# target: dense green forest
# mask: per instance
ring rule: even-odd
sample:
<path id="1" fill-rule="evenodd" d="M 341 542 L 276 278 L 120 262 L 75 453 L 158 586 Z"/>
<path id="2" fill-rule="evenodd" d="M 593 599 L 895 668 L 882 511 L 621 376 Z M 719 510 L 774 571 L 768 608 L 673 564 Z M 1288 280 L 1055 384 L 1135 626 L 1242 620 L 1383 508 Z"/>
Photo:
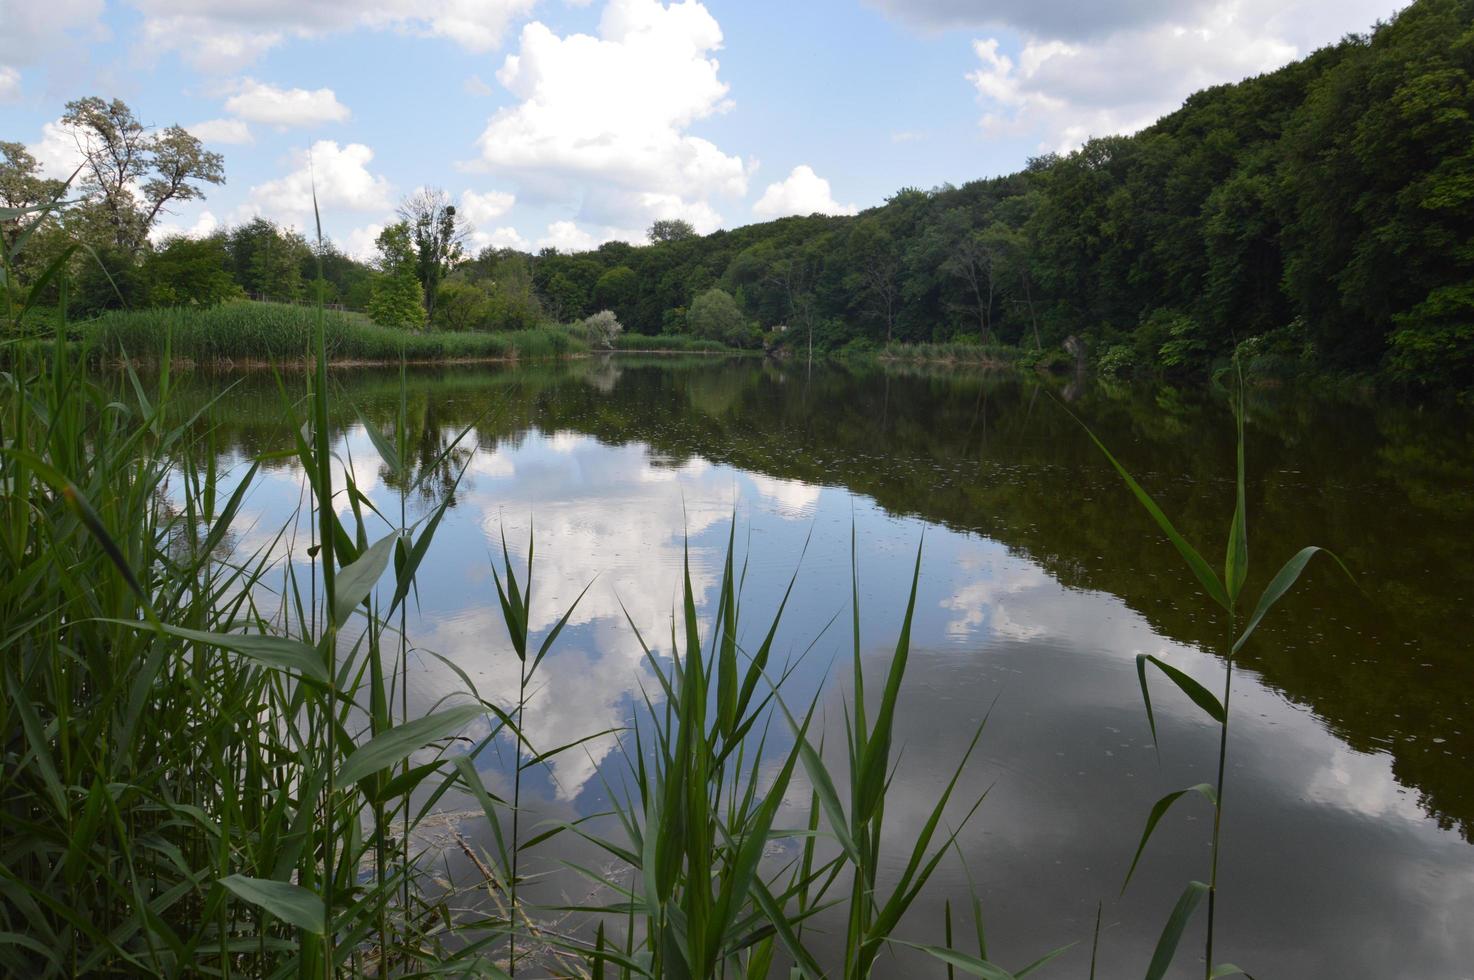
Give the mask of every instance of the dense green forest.
<path id="1" fill-rule="evenodd" d="M 1070 154 L 1035 157 L 1019 173 L 929 190 L 908 188 L 855 217 L 796 216 L 698 237 L 683 221 L 656 222 L 646 245 L 612 242 L 586 253 L 490 251 L 464 255 L 465 230 L 445 198 L 419 200 L 381 237 L 374 267 L 262 219 L 200 239 L 175 238 L 153 246 L 118 234 L 98 244 L 95 262 L 79 255 L 72 300 L 75 314 L 112 306 L 212 304 L 237 295 L 286 301 L 308 299 L 321 260 L 328 299 L 398 327 L 514 331 L 613 310 L 625 330 L 640 334 L 692 334 L 737 346 L 856 351 L 898 343 L 949 342 L 1049 351 L 1076 337 L 1104 374 L 1202 374 L 1239 352 L 1251 373 L 1366 375 L 1468 397 L 1474 374 L 1474 0 L 1418 0 L 1390 21 L 1275 72 L 1196 93 L 1177 111 L 1135 135 L 1096 138 Z M 6 144 L 0 191 L 12 207 L 47 191 L 19 144 Z M 33 264 L 45 265 L 47 248 L 32 247 Z"/>

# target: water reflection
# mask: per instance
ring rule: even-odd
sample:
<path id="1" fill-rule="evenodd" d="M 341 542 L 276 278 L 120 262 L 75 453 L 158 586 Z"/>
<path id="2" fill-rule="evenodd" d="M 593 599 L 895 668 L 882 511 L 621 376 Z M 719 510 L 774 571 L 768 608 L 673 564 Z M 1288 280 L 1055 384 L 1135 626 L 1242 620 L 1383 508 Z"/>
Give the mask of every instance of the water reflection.
<path id="1" fill-rule="evenodd" d="M 1185 877 L 1204 874 L 1208 814 L 1185 807 L 1160 829 L 1128 896 L 1115 898 L 1145 813 L 1160 794 L 1205 779 L 1216 751 L 1215 732 L 1165 690 L 1160 698 L 1161 757 L 1151 748 L 1132 658 L 1152 652 L 1206 681 L 1219 669 L 1210 653 L 1224 633 L 1162 542 L 1066 415 L 1031 386 L 925 374 L 867 375 L 832 369 L 793 375 L 771 365 L 600 360 L 570 367 L 412 375 L 408 400 L 422 464 L 479 418 L 464 447 L 467 469 L 422 579 L 415 644 L 449 658 L 487 694 L 515 691 L 517 669 L 496 610 L 489 565 L 504 532 L 519 561 L 536 526 L 535 630 L 547 629 L 588 583 L 594 583 L 539 677 L 526 724 L 536 745 L 560 744 L 624 724 L 652 681 L 625 614 L 657 650 L 665 650 L 684 557 L 709 612 L 731 518 L 750 560 L 744 604 L 758 630 L 802 557 L 800 580 L 777 649 L 796 657 L 848 603 L 850 526 L 861 542 L 861 613 L 869 663 L 883 670 L 922 531 L 927 538 L 913 654 L 898 732 L 905 751 L 888 812 L 891 854 L 902 855 L 982 714 L 996 703 L 969 785 L 994 789 L 959 843 L 980 885 L 997 959 L 1014 964 L 1090 933 L 1098 900 L 1106 900 L 1102 976 L 1137 974 Z M 1222 946 L 1261 975 L 1459 977 L 1474 953 L 1474 854 L 1466 842 L 1474 812 L 1467 596 L 1474 583 L 1474 449 L 1463 417 L 1257 393 L 1251 407 L 1250 476 L 1256 592 L 1275 564 L 1303 542 L 1334 544 L 1370 586 L 1364 594 L 1314 572 L 1250 652 L 1235 691 Z M 1084 390 L 1072 408 L 1086 417 L 1192 536 L 1211 551 L 1224 526 L 1232 432 L 1211 397 Z M 535 791 L 543 816 L 562 818 L 603 808 L 603 774 L 617 776 L 616 740 L 608 735 L 558 758 Z M 273 397 L 244 385 L 220 422 L 234 461 L 284 441 Z M 301 502 L 301 476 L 282 466 L 250 498 L 240 528 L 241 547 L 267 547 Z M 343 378 L 345 396 L 383 425 L 398 407 L 397 378 L 369 374 Z M 953 863 L 911 920 L 917 938 L 939 941 L 942 899 L 966 893 L 961 869 Z M 848 639 L 826 634 L 794 677 L 796 698 L 824 683 Z M 375 453 L 356 416 L 345 410 L 339 439 L 362 484 Z M 459 679 L 426 654 L 412 693 L 423 707 L 459 686 Z M 394 513 L 398 488 L 376 471 L 366 481 L 375 504 Z M 889 975 L 916 975 L 934 968 L 903 957 L 884 966 Z M 450 489 L 449 469 L 414 506 L 424 508 Z M 826 721 L 839 725 L 842 689 L 830 684 Z M 496 758 L 485 759 L 489 783 L 499 778 Z"/>

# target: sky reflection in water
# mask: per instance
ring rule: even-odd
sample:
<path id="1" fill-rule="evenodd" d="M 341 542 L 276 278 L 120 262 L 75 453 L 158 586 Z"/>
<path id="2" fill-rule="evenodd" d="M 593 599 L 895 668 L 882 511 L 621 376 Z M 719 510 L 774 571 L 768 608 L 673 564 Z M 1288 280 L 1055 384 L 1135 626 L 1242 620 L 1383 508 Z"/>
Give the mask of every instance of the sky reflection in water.
<path id="1" fill-rule="evenodd" d="M 749 564 L 744 604 L 747 634 L 762 630 L 796 567 L 799 581 L 776 650 L 795 657 L 819 637 L 789 684 L 791 701 L 803 704 L 846 658 L 851 521 L 860 554 L 862 629 L 871 666 L 883 670 L 899 624 L 916 547 L 926 536 L 911 659 L 896 734 L 902 757 L 887 805 L 887 849 L 899 862 L 985 712 L 993 711 L 966 783 L 973 795 L 993 787 L 959 842 L 985 905 L 993 959 L 1015 967 L 1067 941 L 1085 940 L 1055 975 L 1084 975 L 1097 901 L 1105 902 L 1101 977 L 1140 975 L 1171 903 L 1189 877 L 1205 877 L 1210 811 L 1185 799 L 1161 825 L 1127 896 L 1118 898 L 1120 882 L 1151 803 L 1168 790 L 1211 779 L 1217 731 L 1164 685 L 1157 690 L 1160 755 L 1152 747 L 1134 672 L 1135 654 L 1153 653 L 1216 685 L 1219 661 L 1162 634 L 1112 593 L 1063 585 L 1039 563 L 988 537 L 889 513 L 870 497 L 685 456 L 671 460 L 645 443 L 533 428 L 478 446 L 420 580 L 420 616 L 410 629 L 416 645 L 451 659 L 490 697 L 516 691 L 517 666 L 498 613 L 490 569 L 504 530 L 515 560 L 524 562 L 529 524 L 536 528 L 534 633 L 548 629 L 590 580 L 593 584 L 537 679 L 525 726 L 534 745 L 557 745 L 627 724 L 642 692 L 657 689 L 625 614 L 659 653 L 667 653 L 685 548 L 702 613 L 711 614 L 731 519 Z M 1227 956 L 1262 977 L 1465 977 L 1474 959 L 1474 854 L 1457 831 L 1441 828 L 1394 775 L 1390 754 L 1354 750 L 1311 713 L 1245 671 L 1235 681 L 1220 945 Z M 558 757 L 532 784 L 540 817 L 563 818 L 605 809 L 603 777 L 618 785 L 624 766 L 612 735 Z M 259 546 L 297 503 L 300 477 L 279 469 L 252 495 L 241 547 Z M 909 920 L 915 939 L 940 942 L 943 898 L 960 908 L 968 887 L 959 861 L 948 860 Z M 376 476 L 372 446 L 360 427 L 348 429 L 344 448 L 374 500 L 391 514 L 398 498 Z M 453 673 L 424 656 L 410 692 L 421 709 L 461 686 Z M 838 744 L 845 670 L 827 681 L 824 704 L 831 746 Z M 886 976 L 938 974 L 929 963 L 905 957 L 881 961 Z M 1196 942 L 1186 939 L 1175 976 L 1192 976 Z M 505 784 L 495 755 L 482 760 L 489 786 Z M 573 896 L 579 884 L 556 877 L 547 887 Z M 796 784 L 789 797 L 806 807 L 808 787 Z"/>

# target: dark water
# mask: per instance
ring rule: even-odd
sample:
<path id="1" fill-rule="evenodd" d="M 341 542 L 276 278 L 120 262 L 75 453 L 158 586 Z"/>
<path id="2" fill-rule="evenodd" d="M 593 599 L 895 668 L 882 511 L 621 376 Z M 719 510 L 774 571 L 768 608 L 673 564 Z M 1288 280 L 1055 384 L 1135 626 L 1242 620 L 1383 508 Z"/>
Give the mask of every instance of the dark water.
<path id="1" fill-rule="evenodd" d="M 502 529 L 523 558 L 529 523 L 537 529 L 535 629 L 548 629 L 583 587 L 595 582 L 541 673 L 525 726 L 534 744 L 559 744 L 627 723 L 642 687 L 655 688 L 620 606 L 664 650 L 687 536 L 695 585 L 710 615 L 731 519 L 749 559 L 745 606 L 750 631 L 762 631 L 795 567 L 800 575 L 778 647 L 795 655 L 820 638 L 790 684 L 797 702 L 823 684 L 830 728 L 838 730 L 848 635 L 824 625 L 848 609 L 851 524 L 859 542 L 864 648 L 882 670 L 899 626 L 915 551 L 924 537 L 920 595 L 897 736 L 903 754 L 887 805 L 887 848 L 897 868 L 983 714 L 993 712 L 964 785 L 989 796 L 958 839 L 986 912 L 992 959 L 1015 968 L 1057 945 L 1084 940 L 1044 976 L 1085 977 L 1098 901 L 1103 903 L 1100 977 L 1140 976 L 1170 907 L 1189 878 L 1206 879 L 1210 810 L 1185 800 L 1162 823 L 1126 896 L 1119 886 L 1151 804 L 1165 792 L 1213 778 L 1217 729 L 1165 684 L 1155 687 L 1161 750 L 1155 754 L 1135 678 L 1134 655 L 1151 652 L 1217 687 L 1226 625 L 1064 407 L 1087 421 L 1211 561 L 1221 556 L 1232 500 L 1233 429 L 1222 393 L 1043 387 L 1019 379 L 777 367 L 756 361 L 626 359 L 537 367 L 417 372 L 408 377 L 409 418 L 424 460 L 475 423 L 453 466 L 468 465 L 423 574 L 414 644 L 455 661 L 488 696 L 514 697 L 517 668 L 497 612 L 489 561 Z M 1466 414 L 1273 390 L 1248 396 L 1250 595 L 1301 545 L 1336 549 L 1359 583 L 1314 565 L 1244 651 L 1233 694 L 1219 949 L 1260 978 L 1474 978 L 1474 445 Z M 609 737 L 559 757 L 532 788 L 540 818 L 559 819 L 604 809 L 604 777 L 617 780 L 625 764 Z M 397 373 L 341 373 L 342 452 L 387 514 L 399 505 L 349 404 L 386 426 L 400 399 Z M 215 413 L 228 463 L 289 444 L 270 379 L 245 378 Z M 236 547 L 263 547 L 301 501 L 301 473 L 275 463 L 249 498 Z M 908 938 L 940 943 L 943 899 L 964 908 L 968 887 L 960 861 L 949 859 L 907 923 Z M 420 656 L 413 695 L 422 706 L 462 684 L 451 670 Z M 880 961 L 884 976 L 941 975 L 930 963 L 903 956 Z M 1174 976 L 1200 975 L 1198 933 L 1188 934 Z M 450 466 L 410 508 L 420 514 L 450 490 Z M 579 900 L 582 883 L 554 875 L 545 891 Z M 489 786 L 504 780 L 494 756 L 482 760 Z M 195 378 L 200 393 L 228 380 Z"/>

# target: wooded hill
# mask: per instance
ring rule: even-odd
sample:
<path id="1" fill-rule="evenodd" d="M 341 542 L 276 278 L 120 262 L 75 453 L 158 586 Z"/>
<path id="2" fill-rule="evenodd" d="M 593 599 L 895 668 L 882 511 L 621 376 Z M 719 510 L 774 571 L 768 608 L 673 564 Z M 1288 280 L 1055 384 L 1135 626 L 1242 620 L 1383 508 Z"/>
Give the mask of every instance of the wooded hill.
<path id="1" fill-rule="evenodd" d="M 1419 0 L 1391 20 L 1275 72 L 1196 93 L 1177 111 L 1133 136 L 1095 138 L 1068 155 L 1036 158 L 1017 174 L 926 191 L 908 188 L 855 217 L 796 217 L 638 247 L 616 242 L 577 256 L 545 253 L 535 260 L 534 283 L 548 310 L 564 320 L 609 307 L 635 332 L 680 331 L 694 298 L 713 287 L 732 293 L 744 313 L 763 328 L 786 323 L 791 344 L 811 330 L 816 347 L 965 339 L 1049 348 L 1073 334 L 1089 340 L 1093 355 L 1107 371 L 1200 371 L 1239 348 L 1262 370 L 1382 371 L 1401 381 L 1458 391 L 1474 385 L 1474 0 Z"/>

